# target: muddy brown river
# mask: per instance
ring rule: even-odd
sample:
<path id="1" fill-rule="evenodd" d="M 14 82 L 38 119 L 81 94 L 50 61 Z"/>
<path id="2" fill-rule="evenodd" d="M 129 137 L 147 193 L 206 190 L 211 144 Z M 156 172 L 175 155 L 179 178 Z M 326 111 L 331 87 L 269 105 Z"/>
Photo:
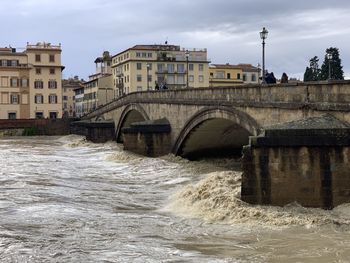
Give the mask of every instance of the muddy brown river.
<path id="1" fill-rule="evenodd" d="M 0 139 L 0 262 L 195 262 L 350 262 L 350 204 L 344 204 L 331 211 L 306 208 L 293 204 L 283 207 L 252 206 L 240 201 L 240 164 L 232 159 L 203 160 L 194 162 L 170 155 L 159 158 L 146 158 L 123 151 L 117 143 L 95 144 L 89 143 L 79 136 L 60 137 L 24 137 Z"/>

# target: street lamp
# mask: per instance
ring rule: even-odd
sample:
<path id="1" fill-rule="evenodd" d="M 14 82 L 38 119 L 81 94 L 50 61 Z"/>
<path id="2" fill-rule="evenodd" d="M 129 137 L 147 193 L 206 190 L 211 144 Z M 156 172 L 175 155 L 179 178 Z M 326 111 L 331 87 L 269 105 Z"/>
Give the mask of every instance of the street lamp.
<path id="1" fill-rule="evenodd" d="M 329 66 L 328 64 L 329 68 L 328 80 L 331 80 L 331 62 L 333 58 L 332 54 L 331 53 L 327 53 L 327 55 Z"/>
<path id="2" fill-rule="evenodd" d="M 189 56 L 190 54 L 188 50 L 187 49 L 185 53 L 186 61 L 186 69 L 187 67 L 186 71 L 187 75 L 186 80 L 186 88 L 190 87 L 189 86 L 189 80 L 188 78 L 189 74 L 188 76 L 189 68 L 189 63 L 188 65 L 189 60 Z"/>
<path id="3" fill-rule="evenodd" d="M 265 39 L 267 38 L 268 32 L 264 26 L 263 29 L 260 33 L 260 37 L 262 40 L 262 83 L 264 84 L 266 83 L 265 76 Z"/>
<path id="4" fill-rule="evenodd" d="M 147 92 L 149 89 L 149 75 L 150 65 L 148 62 L 146 66 L 147 66 Z"/>

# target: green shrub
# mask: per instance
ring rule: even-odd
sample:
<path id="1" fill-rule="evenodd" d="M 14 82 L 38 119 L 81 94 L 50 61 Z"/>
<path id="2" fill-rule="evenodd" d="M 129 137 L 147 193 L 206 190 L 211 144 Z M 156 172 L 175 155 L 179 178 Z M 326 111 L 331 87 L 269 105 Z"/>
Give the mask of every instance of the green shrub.
<path id="1" fill-rule="evenodd" d="M 25 128 L 23 131 L 22 135 L 25 136 L 34 136 L 38 134 L 38 128 L 35 126 L 33 126 L 29 128 Z"/>

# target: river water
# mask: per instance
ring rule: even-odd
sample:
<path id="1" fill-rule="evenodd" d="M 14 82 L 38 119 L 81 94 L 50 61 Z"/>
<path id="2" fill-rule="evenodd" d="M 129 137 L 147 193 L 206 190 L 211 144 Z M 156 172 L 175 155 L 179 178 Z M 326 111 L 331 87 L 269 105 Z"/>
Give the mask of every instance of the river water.
<path id="1" fill-rule="evenodd" d="M 239 200 L 240 182 L 239 163 L 233 159 L 207 160 L 192 162 L 171 155 L 160 158 L 147 158 L 124 152 L 116 143 L 96 144 L 88 143 L 80 136 L 59 137 L 0 138 L 0 262 L 319 262 L 350 262 L 350 203 L 340 206 L 331 211 L 304 208 L 295 203 L 282 208 L 247 205 Z"/>

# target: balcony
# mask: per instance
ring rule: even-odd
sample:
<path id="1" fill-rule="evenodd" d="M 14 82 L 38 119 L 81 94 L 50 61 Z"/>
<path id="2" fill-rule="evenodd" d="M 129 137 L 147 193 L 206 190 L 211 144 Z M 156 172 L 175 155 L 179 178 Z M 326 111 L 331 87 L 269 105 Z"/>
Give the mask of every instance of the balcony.
<path id="1" fill-rule="evenodd" d="M 174 75 L 179 74 L 185 74 L 188 72 L 185 70 L 180 72 L 178 71 L 174 71 L 163 70 L 159 71 L 154 72 L 159 75 L 164 75 L 166 74 L 171 75 L 176 74 Z"/>

